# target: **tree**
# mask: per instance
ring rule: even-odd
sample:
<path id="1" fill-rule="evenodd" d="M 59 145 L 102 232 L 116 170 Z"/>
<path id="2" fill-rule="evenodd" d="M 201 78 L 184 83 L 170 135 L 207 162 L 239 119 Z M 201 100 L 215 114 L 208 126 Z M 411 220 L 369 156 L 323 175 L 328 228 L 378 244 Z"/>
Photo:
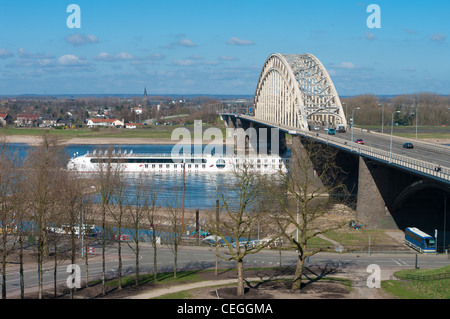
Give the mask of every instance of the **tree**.
<path id="1" fill-rule="evenodd" d="M 217 189 L 217 195 L 220 202 L 220 206 L 224 211 L 218 225 L 216 218 L 208 222 L 207 229 L 211 234 L 215 235 L 223 241 L 227 249 L 228 256 L 220 255 L 218 256 L 224 260 L 236 262 L 238 279 L 237 288 L 237 295 L 244 295 L 244 272 L 243 265 L 244 259 L 247 255 L 256 253 L 271 243 L 278 235 L 265 242 L 253 246 L 250 242 L 252 237 L 256 234 L 258 223 L 263 220 L 262 216 L 268 212 L 261 210 L 255 210 L 256 205 L 259 200 L 263 190 L 262 185 L 256 174 L 252 174 L 249 170 L 249 165 L 243 165 L 243 170 L 235 170 L 236 181 L 234 185 L 219 187 Z"/>
<path id="2" fill-rule="evenodd" d="M 149 208 L 150 202 L 149 197 L 150 199 L 151 185 L 145 178 L 144 180 L 143 174 L 141 173 L 136 180 L 133 189 L 134 196 L 131 200 L 130 205 L 128 211 L 128 218 L 134 231 L 131 236 L 133 237 L 134 248 L 129 241 L 128 246 L 134 251 L 135 255 L 135 285 L 138 286 L 139 284 L 139 279 L 140 269 L 139 265 L 140 253 L 140 236 L 141 224 L 146 215 L 147 211 Z"/>
<path id="3" fill-rule="evenodd" d="M 300 141 L 300 137 L 294 137 L 291 158 L 291 173 L 279 173 L 283 187 L 271 187 L 269 183 L 266 183 L 270 193 L 275 197 L 282 212 L 274 217 L 280 228 L 298 253 L 297 264 L 293 281 L 292 289 L 301 289 L 301 284 L 305 261 L 309 257 L 319 252 L 322 248 L 311 248 L 307 245 L 309 240 L 332 229 L 337 229 L 349 223 L 349 218 L 345 215 L 332 219 L 331 211 L 338 209 L 334 204 L 344 201 L 347 194 L 345 185 L 341 183 L 342 170 L 335 164 L 336 152 L 327 146 L 307 141 L 304 148 Z"/>
<path id="4" fill-rule="evenodd" d="M 169 226 L 169 234 L 165 239 L 167 240 L 168 244 L 174 255 L 174 278 L 177 279 L 177 270 L 178 250 L 181 243 L 184 230 L 182 211 L 178 205 L 177 196 L 171 196 L 172 200 L 166 204 L 167 213 L 166 218 L 167 222 Z"/>
<path id="5" fill-rule="evenodd" d="M 114 190 L 118 177 L 122 170 L 121 165 L 114 162 L 111 150 L 105 150 L 105 154 L 104 157 L 99 149 L 97 157 L 98 162 L 97 177 L 97 188 L 100 204 L 102 230 L 101 231 L 102 257 L 102 296 L 106 295 L 106 258 L 105 254 L 107 237 L 106 239 L 106 219 L 109 205 L 111 204 L 114 193 Z"/>
<path id="6" fill-rule="evenodd" d="M 116 234 L 118 250 L 117 248 L 118 258 L 118 290 L 122 289 L 122 265 L 123 267 L 122 258 L 122 242 L 124 218 L 128 209 L 130 203 L 128 197 L 126 193 L 127 189 L 127 182 L 125 177 L 123 173 L 120 173 L 116 176 L 112 195 L 113 199 L 113 205 L 110 206 L 110 213 L 114 220 L 117 227 L 117 236 Z"/>
<path id="7" fill-rule="evenodd" d="M 157 209 L 156 205 L 159 191 L 158 185 L 152 179 L 152 182 L 148 182 L 146 189 L 146 191 L 148 198 L 148 205 L 146 209 L 147 220 L 151 229 L 151 240 L 153 251 L 154 251 L 153 256 L 153 280 L 155 284 L 157 281 L 157 258 L 158 238 L 158 234 L 157 230 L 159 229 L 159 218 L 157 214 Z"/>
<path id="8" fill-rule="evenodd" d="M 17 157 L 9 151 L 4 138 L 0 146 L 0 227 L 1 259 L 2 285 L 2 299 L 6 299 L 7 288 L 6 285 L 6 273 L 7 257 L 14 251 L 17 237 L 17 219 L 16 212 L 19 211 L 20 199 L 20 182 L 19 165 Z"/>
<path id="9" fill-rule="evenodd" d="M 36 255 L 38 267 L 39 293 L 39 299 L 43 298 L 43 264 L 48 253 L 48 228 L 51 223 L 61 194 L 60 192 L 59 177 L 66 167 L 67 157 L 63 151 L 58 139 L 44 135 L 40 144 L 29 152 L 23 164 L 27 169 L 25 175 L 24 191 L 27 196 L 27 209 L 34 224 L 34 230 L 33 234 L 36 239 Z"/>

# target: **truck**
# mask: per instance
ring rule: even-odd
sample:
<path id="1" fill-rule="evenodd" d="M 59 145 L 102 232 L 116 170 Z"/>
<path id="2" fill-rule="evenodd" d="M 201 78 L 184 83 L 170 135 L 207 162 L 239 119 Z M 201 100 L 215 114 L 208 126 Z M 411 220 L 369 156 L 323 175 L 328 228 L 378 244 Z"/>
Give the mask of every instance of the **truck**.
<path id="1" fill-rule="evenodd" d="M 338 124 L 336 130 L 338 133 L 344 133 L 346 132 L 346 128 L 344 124 Z"/>

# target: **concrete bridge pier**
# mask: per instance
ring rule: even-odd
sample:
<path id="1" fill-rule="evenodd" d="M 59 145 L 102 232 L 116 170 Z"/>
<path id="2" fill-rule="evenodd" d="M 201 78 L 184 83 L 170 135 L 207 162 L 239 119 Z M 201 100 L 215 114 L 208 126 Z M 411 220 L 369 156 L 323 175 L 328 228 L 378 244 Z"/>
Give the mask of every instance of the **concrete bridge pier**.
<path id="1" fill-rule="evenodd" d="M 370 228 L 396 228 L 396 224 L 392 216 L 385 198 L 382 193 L 393 193 L 394 182 L 395 178 L 393 178 L 392 173 L 386 169 L 362 157 L 359 157 L 358 184 L 356 217 L 358 221 Z"/>

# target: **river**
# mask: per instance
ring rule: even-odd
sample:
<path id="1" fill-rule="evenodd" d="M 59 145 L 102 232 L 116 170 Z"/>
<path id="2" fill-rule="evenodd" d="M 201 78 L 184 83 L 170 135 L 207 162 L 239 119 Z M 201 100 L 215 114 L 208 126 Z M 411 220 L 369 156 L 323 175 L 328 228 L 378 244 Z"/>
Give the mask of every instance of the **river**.
<path id="1" fill-rule="evenodd" d="M 191 172 L 186 174 L 185 183 L 185 209 L 214 210 L 216 206 L 217 195 L 216 190 L 231 185 L 238 180 L 232 173 L 209 173 Z M 182 197 L 183 175 L 175 172 L 171 173 L 166 172 L 162 173 L 154 172 L 156 173 L 149 173 L 146 178 L 158 185 L 158 195 L 157 205 L 163 207 L 174 205 L 182 206 Z M 171 152 L 174 145 L 143 144 L 130 145 L 101 145 L 102 150 L 110 147 L 116 150 L 126 151 L 138 154 L 166 154 Z M 74 144 L 65 146 L 65 151 L 70 158 L 76 155 L 82 156 L 87 152 L 91 153 L 95 150 L 99 149 L 99 145 L 76 145 Z M 30 147 L 28 144 L 12 143 L 7 145 L 10 151 L 17 151 L 19 158 L 25 158 Z M 129 185 L 129 194 L 132 195 L 134 185 L 137 179 L 137 174 L 129 174 L 127 178 Z M 230 199 L 237 195 L 231 193 Z"/>

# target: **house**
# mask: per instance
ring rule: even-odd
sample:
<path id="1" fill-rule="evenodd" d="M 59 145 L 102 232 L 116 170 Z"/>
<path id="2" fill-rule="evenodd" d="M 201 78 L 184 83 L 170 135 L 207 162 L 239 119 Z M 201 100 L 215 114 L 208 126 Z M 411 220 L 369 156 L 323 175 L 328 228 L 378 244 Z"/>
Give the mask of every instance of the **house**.
<path id="1" fill-rule="evenodd" d="M 40 118 L 39 121 L 35 122 L 37 123 L 39 127 L 51 127 L 55 126 L 57 122 L 57 118 L 50 117 L 46 116 L 44 116 Z"/>
<path id="2" fill-rule="evenodd" d="M 37 115 L 32 115 L 20 114 L 22 115 L 17 115 L 17 119 L 16 123 L 18 127 L 29 126 L 35 126 L 36 122 L 39 118 L 39 116 Z"/>
<path id="3" fill-rule="evenodd" d="M 95 127 L 103 126 L 104 127 L 122 127 L 124 124 L 124 122 L 116 119 L 89 119 L 87 123 L 88 127 L 92 128 Z"/>
<path id="4" fill-rule="evenodd" d="M 130 129 L 135 129 L 137 128 L 137 124 L 135 123 L 126 123 L 125 126 L 125 128 Z"/>
<path id="5" fill-rule="evenodd" d="M 0 126 L 5 126 L 12 123 L 12 118 L 9 114 L 5 113 L 0 113 Z"/>

